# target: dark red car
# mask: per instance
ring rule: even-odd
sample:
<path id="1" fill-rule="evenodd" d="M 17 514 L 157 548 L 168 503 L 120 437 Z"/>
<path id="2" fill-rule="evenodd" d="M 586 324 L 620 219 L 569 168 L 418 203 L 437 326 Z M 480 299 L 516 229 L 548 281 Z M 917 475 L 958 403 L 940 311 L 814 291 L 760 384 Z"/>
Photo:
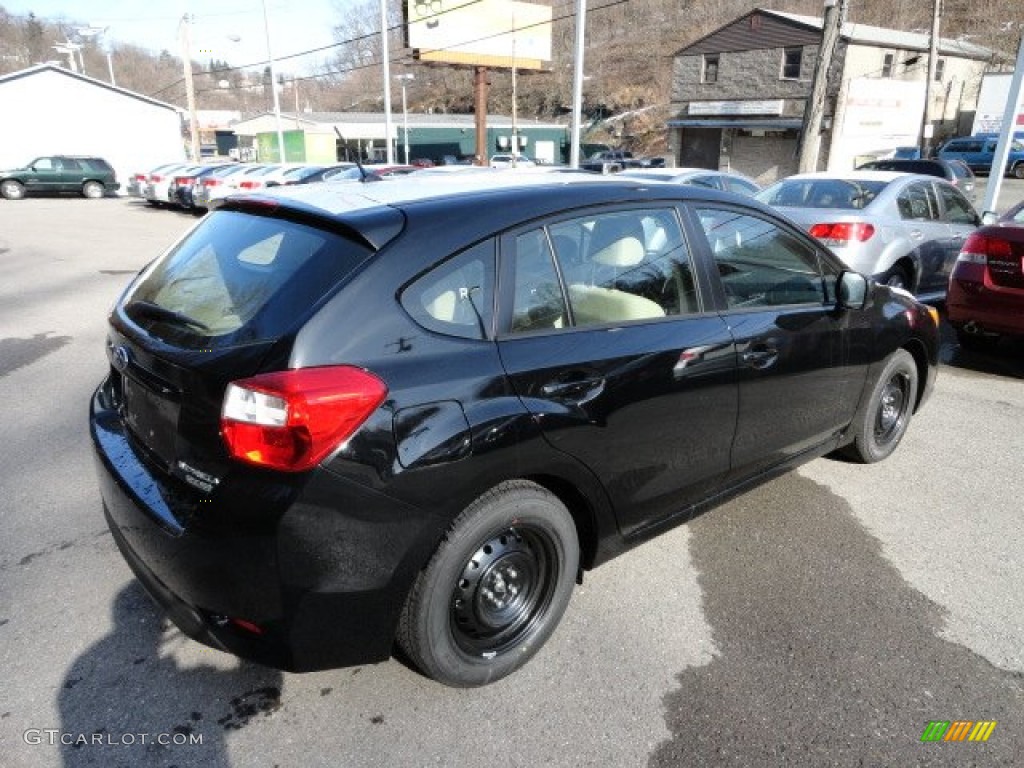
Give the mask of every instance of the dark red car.
<path id="1" fill-rule="evenodd" d="M 951 274 L 947 297 L 948 317 L 963 347 L 978 348 L 992 346 L 1003 334 L 1024 337 L 1024 200 L 993 223 L 980 228 L 965 241 Z"/>

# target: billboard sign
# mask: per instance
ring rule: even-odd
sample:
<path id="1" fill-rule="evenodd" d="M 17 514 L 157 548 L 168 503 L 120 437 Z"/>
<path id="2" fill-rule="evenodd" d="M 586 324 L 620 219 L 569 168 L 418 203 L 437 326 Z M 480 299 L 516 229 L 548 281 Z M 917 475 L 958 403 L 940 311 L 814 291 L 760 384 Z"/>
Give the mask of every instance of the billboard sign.
<path id="1" fill-rule="evenodd" d="M 537 70 L 544 69 L 551 60 L 552 10 L 550 6 L 512 0 L 405 0 L 407 45 L 415 50 L 417 58 L 423 61 L 480 66 Z"/>

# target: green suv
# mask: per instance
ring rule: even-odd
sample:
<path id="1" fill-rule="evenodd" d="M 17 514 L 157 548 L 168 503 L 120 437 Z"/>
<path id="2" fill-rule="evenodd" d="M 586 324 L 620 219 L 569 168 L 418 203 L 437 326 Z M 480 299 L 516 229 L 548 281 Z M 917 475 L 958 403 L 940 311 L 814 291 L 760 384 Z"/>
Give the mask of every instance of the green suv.
<path id="1" fill-rule="evenodd" d="M 115 171 L 107 161 L 98 157 L 76 156 L 48 156 L 36 158 L 25 167 L 9 171 L 0 171 L 0 196 L 8 200 L 21 199 L 27 194 L 53 194 L 76 193 L 95 200 L 115 191 L 121 186 L 116 180 Z"/>

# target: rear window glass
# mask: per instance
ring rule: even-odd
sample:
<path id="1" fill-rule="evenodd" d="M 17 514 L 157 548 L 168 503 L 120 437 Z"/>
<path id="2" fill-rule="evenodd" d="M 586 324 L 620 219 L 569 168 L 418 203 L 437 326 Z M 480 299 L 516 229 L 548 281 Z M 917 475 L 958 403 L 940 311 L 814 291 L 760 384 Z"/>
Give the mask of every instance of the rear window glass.
<path id="1" fill-rule="evenodd" d="M 845 209 L 862 209 L 868 206 L 886 186 L 887 182 L 878 181 L 831 179 L 796 179 L 779 182 L 760 193 L 755 198 L 769 205 L 787 207 Z"/>
<path id="2" fill-rule="evenodd" d="M 283 219 L 234 211 L 218 211 L 208 216 L 190 235 L 146 270 L 124 298 L 123 310 L 134 322 L 165 341 L 187 347 L 222 347 L 276 339 L 305 319 L 314 305 L 371 253 L 368 248 L 332 233 Z"/>

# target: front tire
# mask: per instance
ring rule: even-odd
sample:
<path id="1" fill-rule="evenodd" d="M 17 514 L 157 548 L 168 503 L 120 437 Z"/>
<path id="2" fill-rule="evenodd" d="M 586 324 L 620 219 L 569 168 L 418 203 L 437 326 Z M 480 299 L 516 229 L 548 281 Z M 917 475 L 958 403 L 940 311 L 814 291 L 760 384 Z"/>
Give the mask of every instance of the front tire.
<path id="1" fill-rule="evenodd" d="M 1013 167 L 1012 172 L 1013 176 L 1018 179 L 1024 179 L 1024 162 L 1018 163 Z"/>
<path id="2" fill-rule="evenodd" d="M 16 180 L 5 180 L 0 185 L 0 196 L 9 200 L 18 200 L 24 198 L 25 194 L 25 186 Z"/>
<path id="3" fill-rule="evenodd" d="M 523 666 L 553 633 L 569 602 L 579 565 L 579 544 L 574 520 L 564 505 L 549 491 L 531 482 L 519 480 L 502 483 L 475 500 L 458 516 L 425 569 L 420 574 L 405 604 L 396 639 L 411 660 L 427 675 L 444 684 L 457 687 L 480 686 L 499 680 Z"/>
<path id="4" fill-rule="evenodd" d="M 867 406 L 854 426 L 854 441 L 843 451 L 851 458 L 862 463 L 875 463 L 888 457 L 896 448 L 905 434 L 911 419 L 918 392 L 918 373 L 916 364 L 909 352 L 900 348 L 890 355 L 875 385 Z"/>

